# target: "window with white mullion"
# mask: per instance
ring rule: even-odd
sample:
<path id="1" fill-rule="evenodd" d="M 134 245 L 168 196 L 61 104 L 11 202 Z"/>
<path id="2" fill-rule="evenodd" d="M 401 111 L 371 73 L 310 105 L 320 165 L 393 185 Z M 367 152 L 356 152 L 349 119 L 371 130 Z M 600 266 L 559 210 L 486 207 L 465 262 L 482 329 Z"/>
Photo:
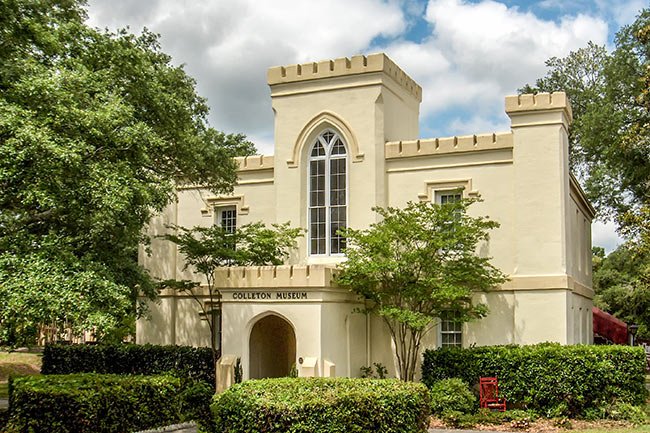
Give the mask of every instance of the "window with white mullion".
<path id="1" fill-rule="evenodd" d="M 347 224 L 347 152 L 343 141 L 337 134 L 331 131 L 326 131 L 315 140 L 310 153 L 309 162 L 309 236 L 310 242 L 309 249 L 311 255 L 322 255 L 341 254 L 345 246 L 345 239 L 337 233 L 339 229 L 345 228 Z"/>
<path id="2" fill-rule="evenodd" d="M 440 318 L 440 330 L 439 334 L 440 338 L 439 343 L 440 347 L 462 347 L 462 324 L 459 320 L 459 313 L 449 311 L 443 313 Z"/>

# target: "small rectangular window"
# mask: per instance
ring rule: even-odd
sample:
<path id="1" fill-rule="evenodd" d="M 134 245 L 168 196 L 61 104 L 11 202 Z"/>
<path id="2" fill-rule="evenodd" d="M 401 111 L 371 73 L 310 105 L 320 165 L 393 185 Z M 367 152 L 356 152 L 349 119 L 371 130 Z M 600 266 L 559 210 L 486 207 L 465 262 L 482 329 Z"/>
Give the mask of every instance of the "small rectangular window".
<path id="1" fill-rule="evenodd" d="M 449 191 L 440 191 L 436 192 L 436 203 L 443 205 L 449 203 L 455 203 L 460 201 L 462 197 L 461 191 L 455 190 L 451 190 Z"/>
<path id="2" fill-rule="evenodd" d="M 459 320 L 460 314 L 456 312 L 444 312 L 440 318 L 440 341 L 439 343 L 440 347 L 462 347 L 462 324 Z"/>
<path id="3" fill-rule="evenodd" d="M 237 212 L 235 207 L 225 207 L 223 208 L 219 208 L 217 215 L 218 219 L 216 223 L 222 227 L 226 232 L 230 233 L 234 233 L 236 229 L 237 225 Z"/>

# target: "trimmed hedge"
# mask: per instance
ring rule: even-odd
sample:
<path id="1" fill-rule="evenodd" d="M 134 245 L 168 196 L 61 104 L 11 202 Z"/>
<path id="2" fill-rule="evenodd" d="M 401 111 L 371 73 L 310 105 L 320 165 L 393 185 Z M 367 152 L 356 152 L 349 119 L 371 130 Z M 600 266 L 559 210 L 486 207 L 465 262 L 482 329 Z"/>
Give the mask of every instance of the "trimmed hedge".
<path id="1" fill-rule="evenodd" d="M 581 416 L 591 409 L 599 409 L 617 402 L 622 402 L 639 405 L 644 403 L 647 393 L 644 385 L 645 369 L 645 353 L 642 347 L 614 346 L 563 346 L 554 342 L 528 346 L 492 346 L 463 349 L 451 348 L 425 351 L 422 372 L 423 382 L 430 387 L 439 380 L 450 378 L 460 378 L 472 385 L 478 384 L 479 376 L 497 376 L 499 380 L 499 391 L 507 400 L 508 406 L 535 410 L 547 416 Z"/>
<path id="2" fill-rule="evenodd" d="M 429 399 L 426 387 L 418 383 L 409 383 L 388 379 L 381 380 L 337 378 L 282 378 L 274 379 L 253 380 L 235 385 L 223 393 L 215 396 L 212 408 L 218 432 L 239 433 L 250 432 L 285 433 L 402 432 L 406 433 L 426 432 L 429 409 Z"/>
<path id="3" fill-rule="evenodd" d="M 116 345 L 45 345 L 42 363 L 41 374 L 50 374 L 94 373 L 111 374 L 133 374 L 154 375 L 170 372 L 177 376 L 197 381 L 203 381 L 212 385 L 216 382 L 211 349 L 185 346 L 171 346 L 126 344 Z"/>
<path id="4" fill-rule="evenodd" d="M 181 389 L 181 379 L 170 376 L 130 376 L 87 374 L 68 375 L 28 376 L 13 378 L 10 382 L 10 417 L 5 432 L 10 433 L 38 433 L 42 432 L 55 433 L 125 433 L 177 423 L 180 419 L 177 397 Z"/>
<path id="5" fill-rule="evenodd" d="M 431 408 L 432 414 L 440 416 L 449 411 L 455 411 L 463 413 L 470 413 L 475 411 L 478 405 L 476 397 L 469 388 L 468 384 L 461 379 L 455 378 L 450 379 L 444 379 L 433 384 L 430 389 Z"/>

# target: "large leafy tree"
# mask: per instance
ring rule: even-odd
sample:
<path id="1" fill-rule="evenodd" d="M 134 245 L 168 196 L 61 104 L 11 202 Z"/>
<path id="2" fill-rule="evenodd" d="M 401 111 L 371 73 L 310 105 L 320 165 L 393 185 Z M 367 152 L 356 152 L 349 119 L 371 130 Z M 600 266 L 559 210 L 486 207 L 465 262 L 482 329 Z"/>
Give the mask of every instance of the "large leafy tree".
<path id="1" fill-rule="evenodd" d="M 462 200 L 458 202 L 441 205 L 427 202 L 410 203 L 403 209 L 389 207 L 374 209 L 383 219 L 365 230 L 346 229 L 345 234 L 348 246 L 346 250 L 347 260 L 340 265 L 339 284 L 349 288 L 367 299 L 367 313 L 378 314 L 386 324 L 394 342 L 400 379 L 413 380 L 423 336 L 436 324 L 441 316 L 450 313 L 461 323 L 487 315 L 487 306 L 473 301 L 474 292 L 486 291 L 505 281 L 505 275 L 489 263 L 489 257 L 481 257 L 476 254 L 478 243 L 487 239 L 489 230 L 499 225 L 483 217 L 473 217 L 467 214 L 467 208 L 473 200 Z"/>
<path id="2" fill-rule="evenodd" d="M 595 287 L 598 293 L 596 301 L 604 308 L 627 322 L 635 322 L 640 325 L 640 336 L 650 338 L 648 308 L 650 304 L 650 239 L 648 235 L 650 228 L 650 9 L 643 9 L 632 24 L 621 28 L 615 37 L 615 48 L 611 53 L 593 44 L 571 53 L 564 59 L 551 58 L 547 63 L 550 71 L 533 86 L 527 86 L 521 91 L 528 92 L 566 90 L 573 106 L 575 121 L 570 130 L 570 155 L 572 166 L 583 178 L 589 198 L 595 203 L 600 217 L 616 221 L 620 232 L 626 239 L 626 243 L 596 266 L 594 274 Z"/>
<path id="3" fill-rule="evenodd" d="M 596 293 L 595 304 L 600 308 L 613 314 L 629 324 L 635 324 L 639 326 L 637 337 L 644 339 L 650 339 L 650 251 L 641 252 L 633 245 L 627 243 L 622 245 L 605 257 L 604 255 L 596 256 L 594 262 L 594 289 Z"/>
<path id="4" fill-rule="evenodd" d="M 209 328 L 213 360 L 215 367 L 220 355 L 219 338 L 218 334 L 221 322 L 220 308 L 221 296 L 219 286 L 215 280 L 215 271 L 219 268 L 234 266 L 249 266 L 280 265 L 284 263 L 295 246 L 297 237 L 302 235 L 302 229 L 290 227 L 289 223 L 274 224 L 269 228 L 258 222 L 244 225 L 232 232 L 218 225 L 203 227 L 186 228 L 181 226 L 169 226 L 171 232 L 160 237 L 176 244 L 184 259 L 184 269 L 191 269 L 203 277 L 204 281 L 168 280 L 160 282 L 161 287 L 174 289 L 192 298 L 198 306 L 199 313 Z"/>
<path id="5" fill-rule="evenodd" d="M 251 153 L 254 147 L 240 135 L 226 135 L 208 127 L 206 101 L 196 94 L 194 81 L 160 49 L 157 36 L 145 30 L 139 37 L 124 31 L 113 33 L 87 27 L 83 0 L 9 0 L 0 2 L 0 272 L 0 342 L 28 343 L 39 323 L 94 328 L 99 337 L 108 337 L 133 320 L 136 296 L 139 290 L 153 297 L 153 285 L 145 272 L 137 265 L 137 250 L 144 228 L 152 214 L 163 209 L 174 197 L 175 186 L 178 181 L 203 184 L 217 193 L 228 191 L 236 178 L 234 155 Z M 46 301 L 47 295 L 62 302 Z"/>
<path id="6" fill-rule="evenodd" d="M 635 22 L 620 29 L 615 38 L 615 49 L 610 53 L 604 48 L 591 43 L 563 58 L 552 58 L 547 61 L 548 71 L 545 76 L 537 80 L 534 86 L 526 85 L 521 92 L 556 91 L 566 91 L 572 104 L 575 120 L 570 130 L 570 156 L 572 167 L 582 175 L 589 198 L 597 205 L 600 216 L 614 218 L 620 225 L 625 223 L 624 215 L 650 203 L 650 157 L 649 100 L 648 96 L 650 55 L 650 9 L 641 11 Z"/>

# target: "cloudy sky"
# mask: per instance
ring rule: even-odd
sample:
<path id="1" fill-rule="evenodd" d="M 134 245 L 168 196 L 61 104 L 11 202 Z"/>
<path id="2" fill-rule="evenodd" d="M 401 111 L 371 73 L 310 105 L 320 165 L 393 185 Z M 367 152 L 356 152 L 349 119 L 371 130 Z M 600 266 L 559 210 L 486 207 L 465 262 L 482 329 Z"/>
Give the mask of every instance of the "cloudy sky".
<path id="1" fill-rule="evenodd" d="M 89 25 L 113 29 L 129 27 L 135 34 L 145 27 L 161 35 L 162 47 L 197 80 L 199 93 L 207 98 L 211 109 L 210 123 L 216 128 L 228 132 L 243 132 L 256 143 L 261 153 L 272 154 L 273 121 L 266 73 L 267 67 L 384 51 L 423 87 L 420 134 L 422 138 L 508 130 L 508 120 L 503 111 L 503 95 L 515 93 L 518 88 L 544 74 L 544 61 L 553 56 L 561 57 L 591 41 L 611 46 L 617 28 L 633 21 L 638 11 L 648 4 L 643 0 L 549 0 L 537 1 L 515 0 L 127 0 L 89 0 Z M 618 240 L 612 228 L 597 223 L 594 227 L 594 244 L 613 248 Z"/>

